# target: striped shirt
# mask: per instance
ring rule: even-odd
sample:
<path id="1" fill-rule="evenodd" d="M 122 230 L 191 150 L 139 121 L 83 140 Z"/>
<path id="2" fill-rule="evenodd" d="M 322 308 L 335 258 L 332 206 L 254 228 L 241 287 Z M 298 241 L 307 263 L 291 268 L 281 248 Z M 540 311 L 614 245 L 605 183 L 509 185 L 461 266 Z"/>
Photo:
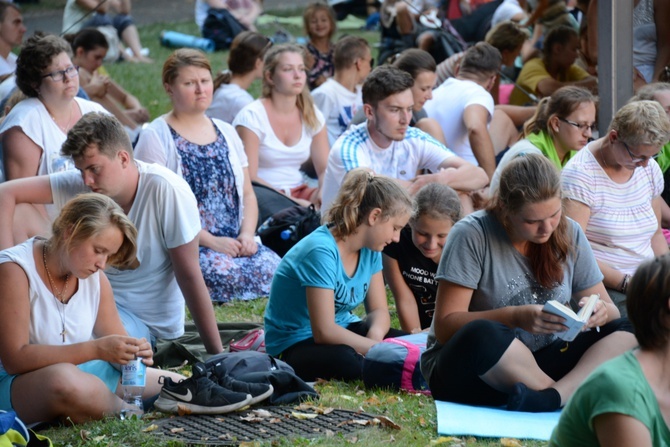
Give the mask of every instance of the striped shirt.
<path id="1" fill-rule="evenodd" d="M 396 179 L 409 180 L 415 178 L 419 169 L 427 169 L 433 172 L 438 172 L 441 164 L 455 154 L 428 134 L 416 128 L 409 127 L 402 141 L 393 141 L 388 148 L 381 148 L 373 141 L 368 132 L 367 120 L 346 132 L 338 138 L 331 149 L 324 178 L 323 189 L 322 210 L 326 210 L 335 198 L 340 187 L 345 174 L 356 167 L 364 167 L 372 169 L 375 173 L 385 175 Z"/>
<path id="2" fill-rule="evenodd" d="M 637 167 L 628 181 L 620 184 L 613 181 L 599 165 L 590 149 L 589 144 L 570 160 L 561 172 L 564 197 L 583 203 L 590 208 L 590 216 L 585 232 L 597 259 L 627 274 L 633 274 L 640 263 L 654 256 L 651 244 L 651 240 L 658 227 L 658 221 L 652 206 L 652 200 L 660 195 L 663 190 L 664 184 L 662 173 L 655 160 L 649 160 L 647 167 Z"/>

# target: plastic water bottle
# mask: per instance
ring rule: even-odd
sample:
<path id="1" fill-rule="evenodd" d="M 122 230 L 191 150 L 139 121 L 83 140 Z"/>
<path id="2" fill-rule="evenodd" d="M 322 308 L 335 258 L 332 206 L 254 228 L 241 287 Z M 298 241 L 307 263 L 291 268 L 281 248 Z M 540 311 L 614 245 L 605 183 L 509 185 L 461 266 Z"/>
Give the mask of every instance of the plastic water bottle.
<path id="1" fill-rule="evenodd" d="M 215 43 L 213 40 L 185 34 L 173 31 L 162 31 L 160 38 L 161 45 L 168 47 L 187 47 L 199 49 L 209 53 L 215 51 Z"/>
<path id="2" fill-rule="evenodd" d="M 122 380 L 121 384 L 123 389 L 123 399 L 125 404 L 121 412 L 120 416 L 122 420 L 128 419 L 134 416 L 141 418 L 144 412 L 142 400 L 142 396 L 146 383 L 146 365 L 142 362 L 142 358 L 139 357 L 122 366 Z"/>
<path id="3" fill-rule="evenodd" d="M 289 239 L 293 240 L 296 227 L 295 225 L 291 225 L 286 229 L 280 232 L 280 238 L 283 240 L 289 240 Z"/>

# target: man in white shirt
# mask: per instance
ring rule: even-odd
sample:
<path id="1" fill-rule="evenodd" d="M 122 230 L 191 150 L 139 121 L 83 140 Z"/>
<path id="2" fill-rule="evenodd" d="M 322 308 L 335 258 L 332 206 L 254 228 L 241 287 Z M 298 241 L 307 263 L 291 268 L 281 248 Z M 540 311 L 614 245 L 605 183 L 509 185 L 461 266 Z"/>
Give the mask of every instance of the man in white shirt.
<path id="1" fill-rule="evenodd" d="M 365 39 L 354 36 L 344 36 L 335 45 L 333 57 L 334 67 L 334 76 L 328 79 L 317 88 L 312 91 L 312 96 L 315 104 L 325 117 L 328 134 L 329 146 L 332 147 L 338 137 L 347 130 L 353 117 L 362 106 L 361 84 L 370 72 L 373 62 L 369 45 Z"/>
<path id="2" fill-rule="evenodd" d="M 12 3 L 0 1 L 0 79 L 15 72 L 17 56 L 12 51 L 12 49 L 21 45 L 26 29 L 22 16 L 17 6 Z"/>
<path id="3" fill-rule="evenodd" d="M 354 127 L 338 138 L 330 153 L 323 183 L 323 210 L 328 208 L 336 196 L 346 172 L 358 167 L 366 167 L 378 174 L 382 174 L 396 179 L 414 193 L 427 183 L 436 182 L 446 184 L 465 194 L 482 188 L 489 182 L 485 172 L 459 157 L 428 134 L 416 128 L 409 128 L 414 101 L 411 90 L 414 80 L 410 74 L 392 66 L 381 66 L 372 71 L 365 81 L 362 88 L 363 108 L 367 121 Z M 432 173 L 416 175 L 420 170 L 428 170 Z"/>
<path id="4" fill-rule="evenodd" d="M 175 339 L 184 333 L 185 300 L 208 353 L 215 354 L 223 350 L 210 297 L 199 266 L 198 234 L 201 228 L 196 199 L 186 182 L 167 168 L 134 160 L 131 143 L 123 126 L 115 117 L 98 113 L 90 113 L 83 116 L 70 131 L 62 149 L 62 154 L 71 156 L 78 171 L 72 170 L 46 176 L 33 177 L 6 182 L 0 186 L 0 249 L 13 246 L 12 223 L 16 205 L 22 203 L 54 203 L 59 210 L 70 199 L 82 192 L 91 191 L 109 196 L 118 203 L 138 229 L 137 244 L 137 257 L 139 264 L 134 270 L 120 270 L 109 268 L 105 272 L 111 283 L 118 309 L 129 335 L 157 339 Z"/>
<path id="5" fill-rule="evenodd" d="M 433 98 L 424 105 L 428 116 L 438 121 L 443 131 L 446 140 L 453 151 L 466 160 L 484 169 L 489 177 L 493 175 L 496 166 L 494 146 L 488 128 L 494 113 L 494 100 L 489 92 L 494 85 L 502 61 L 500 53 L 496 48 L 485 42 L 480 42 L 468 49 L 463 57 L 456 77 L 448 79 L 433 92 Z"/>

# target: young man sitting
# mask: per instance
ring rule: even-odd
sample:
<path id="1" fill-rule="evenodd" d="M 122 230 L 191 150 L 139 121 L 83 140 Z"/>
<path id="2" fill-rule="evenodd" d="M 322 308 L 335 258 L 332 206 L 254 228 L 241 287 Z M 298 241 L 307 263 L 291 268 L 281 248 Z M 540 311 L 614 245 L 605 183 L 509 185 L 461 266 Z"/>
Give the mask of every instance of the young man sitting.
<path id="1" fill-rule="evenodd" d="M 109 196 L 117 202 L 137 228 L 137 258 L 139 265 L 133 270 L 119 270 L 109 267 L 106 272 L 112 286 L 118 309 L 127 332 L 134 337 L 151 339 L 175 339 L 184 333 L 185 301 L 208 353 L 215 354 L 223 350 L 212 305 L 199 265 L 198 234 L 201 228 L 196 200 L 187 183 L 167 168 L 134 160 L 132 147 L 123 125 L 115 117 L 96 113 L 89 113 L 81 118 L 70 131 L 62 149 L 62 154 L 71 156 L 77 169 L 46 176 L 33 177 L 6 182 L 0 185 L 0 249 L 13 246 L 12 225 L 16 204 L 27 203 L 55 204 L 58 210 L 70 199 L 80 193 L 91 191 Z"/>
<path id="2" fill-rule="evenodd" d="M 410 74 L 392 66 L 381 66 L 372 71 L 363 84 L 362 92 L 366 122 L 353 127 L 339 138 L 331 149 L 323 183 L 323 210 L 327 209 L 334 199 L 347 172 L 358 167 L 366 167 L 378 174 L 382 174 L 396 179 L 414 193 L 427 183 L 436 182 L 446 184 L 459 191 L 468 193 L 483 187 L 489 182 L 485 172 L 459 157 L 428 134 L 416 128 L 409 127 L 414 102 L 411 88 L 414 82 Z M 418 170 L 430 170 L 430 174 L 417 175 Z"/>

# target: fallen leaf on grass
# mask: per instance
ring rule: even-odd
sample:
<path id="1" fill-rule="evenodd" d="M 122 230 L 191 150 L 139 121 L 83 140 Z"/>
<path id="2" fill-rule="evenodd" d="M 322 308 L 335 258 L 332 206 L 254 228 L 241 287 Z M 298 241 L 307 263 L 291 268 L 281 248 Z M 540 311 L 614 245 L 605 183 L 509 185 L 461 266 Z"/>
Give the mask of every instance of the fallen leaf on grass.
<path id="1" fill-rule="evenodd" d="M 376 418 L 383 427 L 390 428 L 398 430 L 401 430 L 401 427 L 389 418 L 384 416 L 377 416 Z"/>
<path id="2" fill-rule="evenodd" d="M 390 440 L 389 438 L 389 443 L 395 442 L 396 441 L 395 437 L 391 435 Z"/>
<path id="3" fill-rule="evenodd" d="M 157 428 L 158 430 L 158 425 L 154 424 L 152 424 L 141 430 L 144 432 L 148 432 L 155 431 Z"/>
<path id="4" fill-rule="evenodd" d="M 291 415 L 295 418 L 301 420 L 313 419 L 319 416 L 317 415 L 319 414 L 302 413 L 296 412 L 292 412 Z"/>
<path id="5" fill-rule="evenodd" d="M 92 440 L 95 443 L 99 443 L 105 439 L 106 435 L 101 435 L 99 436 L 93 437 Z"/>
<path id="6" fill-rule="evenodd" d="M 356 425 L 360 425 L 364 426 L 369 425 L 374 425 L 374 422 L 371 420 L 357 419 L 359 420 L 353 419 L 352 420 L 348 420 L 341 422 L 337 425 L 338 427 L 351 424 Z"/>
<path id="7" fill-rule="evenodd" d="M 370 398 L 366 399 L 363 403 L 367 405 L 380 405 L 381 402 L 380 402 L 379 398 L 375 396 L 371 396 Z"/>
<path id="8" fill-rule="evenodd" d="M 178 428 L 174 428 L 170 429 L 170 432 L 174 434 L 179 433 L 181 433 L 185 431 L 185 428 L 181 427 L 176 427 Z"/>
<path id="9" fill-rule="evenodd" d="M 425 427 L 426 426 L 426 422 L 424 417 L 420 416 L 418 420 L 421 427 Z"/>
<path id="10" fill-rule="evenodd" d="M 90 435 L 91 435 L 90 431 L 84 430 L 80 430 L 80 436 L 82 440 L 86 441 L 88 440 Z"/>
<path id="11" fill-rule="evenodd" d="M 522 447 L 522 445 L 517 439 L 509 438 L 502 438 L 501 437 L 500 442 L 503 447 Z"/>
<path id="12" fill-rule="evenodd" d="M 241 442 L 239 445 L 239 447 L 257 447 L 261 444 L 260 443 L 253 441 L 251 442 Z"/>
<path id="13" fill-rule="evenodd" d="M 355 437 L 346 438 L 347 442 L 353 444 L 358 442 L 358 437 L 354 436 Z"/>
<path id="14" fill-rule="evenodd" d="M 355 399 L 351 396 L 345 395 L 340 395 L 339 397 L 346 400 L 352 401 Z"/>
<path id="15" fill-rule="evenodd" d="M 365 394 L 365 391 L 361 390 L 358 390 L 356 393 L 357 396 L 360 396 Z"/>
<path id="16" fill-rule="evenodd" d="M 402 403 L 403 401 L 403 400 L 400 396 L 396 395 L 393 395 L 386 398 L 386 403 Z"/>
<path id="17" fill-rule="evenodd" d="M 448 436 L 450 437 L 440 437 L 436 439 L 431 440 L 430 443 L 431 446 L 436 445 L 447 443 L 455 442 L 459 442 L 462 440 L 459 438 L 454 437 Z"/>

